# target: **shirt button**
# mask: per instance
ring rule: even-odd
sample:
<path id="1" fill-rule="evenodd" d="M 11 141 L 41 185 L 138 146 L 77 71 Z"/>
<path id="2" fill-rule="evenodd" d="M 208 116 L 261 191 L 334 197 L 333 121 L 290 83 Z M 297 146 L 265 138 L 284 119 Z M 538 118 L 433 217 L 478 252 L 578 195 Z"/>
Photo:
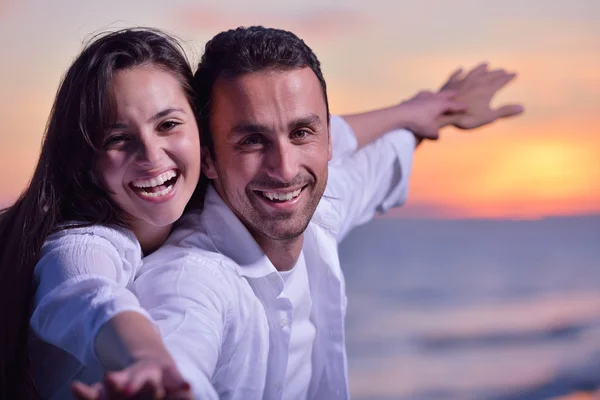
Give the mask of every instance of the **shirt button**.
<path id="1" fill-rule="evenodd" d="M 280 321 L 280 326 L 283 328 L 287 326 L 288 324 L 288 320 L 284 318 L 283 317 Z"/>
<path id="2" fill-rule="evenodd" d="M 275 386 L 276 390 L 279 392 L 283 391 L 282 390 L 282 385 L 279 383 L 278 382 Z"/>

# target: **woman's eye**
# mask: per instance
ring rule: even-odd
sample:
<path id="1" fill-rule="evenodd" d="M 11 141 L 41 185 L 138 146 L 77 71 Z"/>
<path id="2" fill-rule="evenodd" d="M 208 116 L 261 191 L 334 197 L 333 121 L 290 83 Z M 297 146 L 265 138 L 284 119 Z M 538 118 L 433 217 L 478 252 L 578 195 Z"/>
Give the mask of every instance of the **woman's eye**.
<path id="1" fill-rule="evenodd" d="M 172 129 L 181 124 L 180 122 L 170 120 L 164 122 L 159 125 L 159 130 L 163 131 L 167 131 Z"/>
<path id="2" fill-rule="evenodd" d="M 128 136 L 119 134 L 115 135 L 113 135 L 106 139 L 105 144 L 104 142 L 104 147 L 109 147 L 114 146 L 125 143 L 129 140 Z"/>

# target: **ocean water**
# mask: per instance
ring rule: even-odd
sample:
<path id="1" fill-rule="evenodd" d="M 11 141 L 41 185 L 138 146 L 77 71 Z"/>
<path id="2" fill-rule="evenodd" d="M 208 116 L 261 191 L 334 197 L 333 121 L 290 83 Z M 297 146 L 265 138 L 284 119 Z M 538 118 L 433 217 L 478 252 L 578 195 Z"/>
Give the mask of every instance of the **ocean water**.
<path id="1" fill-rule="evenodd" d="M 600 216 L 543 219 L 534 221 L 378 219 L 354 231 L 341 245 L 341 262 L 345 272 L 349 305 L 346 327 L 351 390 L 353 399 L 496 399 L 519 400 L 547 399 L 578 391 L 588 391 L 600 388 Z"/>

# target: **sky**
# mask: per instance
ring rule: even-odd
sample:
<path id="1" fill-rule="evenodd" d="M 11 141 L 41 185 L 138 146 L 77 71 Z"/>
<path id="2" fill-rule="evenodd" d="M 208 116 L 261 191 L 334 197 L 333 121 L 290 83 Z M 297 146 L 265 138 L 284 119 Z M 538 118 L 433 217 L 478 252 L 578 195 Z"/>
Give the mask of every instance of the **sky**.
<path id="1" fill-rule="evenodd" d="M 45 126 L 60 78 L 86 42 L 94 33 L 131 26 L 150 26 L 163 29 L 182 39 L 193 63 L 198 60 L 204 44 L 216 33 L 236 26 L 260 24 L 291 30 L 301 36 L 319 55 L 327 83 L 333 113 L 350 113 L 395 104 L 423 89 L 436 90 L 457 66 L 468 68 L 482 61 L 517 72 L 520 76 L 496 97 L 494 104 L 521 102 L 527 107 L 525 115 L 470 132 L 447 128 L 438 142 L 425 144 L 416 151 L 408 205 L 390 215 L 435 218 L 463 218 L 482 217 L 527 219 L 558 215 L 600 214 L 600 5 L 596 0 L 483 1 L 479 0 L 383 0 L 229 1 L 173 0 L 86 1 L 0 0 L 0 118 L 3 123 L 0 135 L 0 206 L 9 204 L 24 189 L 35 167 Z"/>

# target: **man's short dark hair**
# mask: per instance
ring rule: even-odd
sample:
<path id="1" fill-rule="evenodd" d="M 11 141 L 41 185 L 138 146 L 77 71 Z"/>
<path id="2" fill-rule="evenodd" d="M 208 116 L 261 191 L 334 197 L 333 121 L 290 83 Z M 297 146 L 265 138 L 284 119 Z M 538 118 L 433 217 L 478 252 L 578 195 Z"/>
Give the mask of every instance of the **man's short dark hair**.
<path id="1" fill-rule="evenodd" d="M 214 147 L 209 118 L 211 112 L 212 92 L 215 82 L 220 78 L 234 78 L 244 74 L 267 70 L 282 71 L 310 67 L 317 77 L 321 85 L 329 120 L 329 109 L 325 81 L 320 67 L 320 63 L 313 51 L 301 39 L 291 32 L 279 29 L 267 28 L 260 26 L 241 27 L 219 33 L 206 44 L 204 53 L 194 76 L 194 83 L 198 93 L 197 102 L 203 146 L 206 146 L 214 158 Z"/>

